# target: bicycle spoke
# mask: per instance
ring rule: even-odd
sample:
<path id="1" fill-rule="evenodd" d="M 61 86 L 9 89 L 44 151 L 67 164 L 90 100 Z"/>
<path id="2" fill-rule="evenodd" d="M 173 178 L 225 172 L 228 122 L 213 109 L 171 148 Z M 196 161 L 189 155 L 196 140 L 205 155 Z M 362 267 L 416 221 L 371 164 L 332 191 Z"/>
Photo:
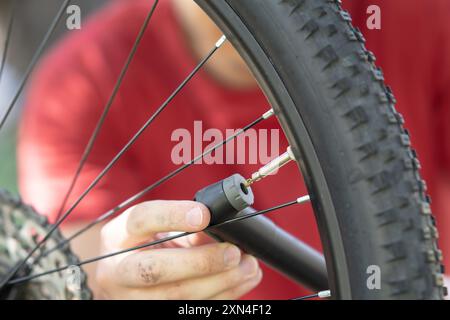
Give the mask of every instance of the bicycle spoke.
<path id="1" fill-rule="evenodd" d="M 3 127 L 13 108 L 17 102 L 24 88 L 27 81 L 40 58 L 44 50 L 55 31 L 58 24 L 61 18 L 62 17 L 71 1 L 72 0 L 64 0 L 64 2 L 61 6 L 49 29 L 43 39 L 33 57 L 25 72 L 25 74 L 21 81 L 17 90 L 7 108 L 6 112 L 2 118 L 0 122 L 0 132 Z"/>
<path id="2" fill-rule="evenodd" d="M 1 83 L 4 70 L 6 63 L 7 53 L 9 48 L 10 40 L 12 34 L 13 26 L 14 21 L 17 10 L 17 0 L 14 0 L 11 6 L 10 12 L 10 16 L 7 28 L 5 41 L 2 54 L 2 59 L 0 63 L 0 83 Z"/>
<path id="3" fill-rule="evenodd" d="M 114 252 L 85 260 L 73 265 L 67 265 L 37 274 L 19 278 L 8 281 L 8 285 L 13 285 L 21 283 L 47 275 L 64 270 L 72 266 L 78 266 L 78 267 L 122 254 L 138 250 L 147 248 L 183 237 L 193 234 L 200 233 L 198 232 L 185 232 L 178 234 L 160 239 L 145 244 Z M 306 195 L 292 201 L 259 211 L 250 214 L 246 214 L 208 227 L 201 232 L 208 230 L 213 227 L 215 228 L 235 222 L 251 218 L 260 215 L 265 214 L 297 204 L 301 204 L 310 200 L 310 196 Z"/>
<path id="4" fill-rule="evenodd" d="M 176 176 L 191 166 L 197 161 L 216 150 L 235 138 L 258 124 L 274 115 L 273 109 L 271 109 L 260 117 L 236 132 L 225 140 L 207 150 L 202 154 L 193 159 L 184 165 L 178 168 L 159 180 L 138 193 L 107 212 L 72 235 L 56 246 L 46 251 L 34 261 L 38 261 L 41 257 L 45 257 L 52 252 L 63 247 L 74 239 L 81 235 L 96 225 L 104 221 L 116 213 L 135 202 L 148 193 L 165 182 Z"/>
<path id="5" fill-rule="evenodd" d="M 77 168 L 74 176 L 64 197 L 56 218 L 57 222 L 60 218 L 79 177 L 88 158 L 92 150 L 94 144 L 102 127 L 111 107 L 120 88 L 124 78 L 135 55 L 138 47 L 148 26 L 149 23 L 158 4 L 159 0 L 155 0 L 148 14 L 145 19 L 131 50 L 114 87 L 111 95 L 105 106 L 98 122 L 87 144 Z"/>
<path id="6" fill-rule="evenodd" d="M 11 271 L 4 277 L 0 283 L 0 289 L 15 276 L 15 275 L 25 264 L 31 257 L 48 239 L 53 233 L 60 226 L 79 204 L 89 193 L 123 155 L 136 141 L 140 136 L 177 95 L 209 60 L 214 54 L 226 41 L 226 37 L 222 36 L 216 43 L 214 47 L 198 64 L 194 69 L 173 92 L 169 97 L 152 115 L 131 139 L 94 180 L 74 203 L 49 230 L 49 231 L 33 248 L 20 263 L 13 267 Z"/>

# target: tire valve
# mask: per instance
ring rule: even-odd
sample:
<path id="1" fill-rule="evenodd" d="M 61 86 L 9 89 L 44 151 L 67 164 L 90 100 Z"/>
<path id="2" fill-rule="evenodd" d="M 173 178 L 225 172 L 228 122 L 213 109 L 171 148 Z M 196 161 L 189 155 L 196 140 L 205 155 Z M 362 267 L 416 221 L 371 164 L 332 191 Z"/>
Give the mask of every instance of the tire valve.
<path id="1" fill-rule="evenodd" d="M 251 178 L 247 179 L 244 186 L 249 187 L 254 183 L 270 175 L 291 161 L 296 159 L 292 151 L 291 147 L 288 147 L 286 152 L 271 161 L 261 168 L 256 172 L 252 174 Z"/>

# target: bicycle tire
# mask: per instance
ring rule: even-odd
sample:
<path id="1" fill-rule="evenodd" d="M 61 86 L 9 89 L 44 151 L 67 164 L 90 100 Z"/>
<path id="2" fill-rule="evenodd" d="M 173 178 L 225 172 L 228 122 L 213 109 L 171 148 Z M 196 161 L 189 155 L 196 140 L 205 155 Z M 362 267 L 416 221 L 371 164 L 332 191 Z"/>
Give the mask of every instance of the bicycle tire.
<path id="1" fill-rule="evenodd" d="M 374 65 L 375 57 L 365 47 L 363 34 L 351 25 L 350 15 L 342 9 L 339 0 L 283 0 L 279 1 L 237 0 L 195 0 L 224 32 L 248 64 L 273 107 L 297 158 L 311 197 L 326 258 L 330 288 L 334 299 L 442 299 L 446 292 L 443 282 L 442 254 L 437 245 L 438 234 L 424 183 L 419 174 L 420 165 L 412 148 L 407 130 L 403 129 L 403 117 L 393 108 L 396 102 L 391 90 L 385 85 L 382 70 Z M 368 266 L 379 266 L 381 273 L 381 288 L 369 289 L 368 284 Z"/>

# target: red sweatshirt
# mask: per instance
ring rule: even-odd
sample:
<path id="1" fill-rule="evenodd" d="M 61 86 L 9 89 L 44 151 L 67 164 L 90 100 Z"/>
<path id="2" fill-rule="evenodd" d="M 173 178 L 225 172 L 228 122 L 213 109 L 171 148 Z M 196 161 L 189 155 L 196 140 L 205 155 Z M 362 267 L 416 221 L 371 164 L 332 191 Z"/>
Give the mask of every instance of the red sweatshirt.
<path id="1" fill-rule="evenodd" d="M 38 211 L 54 218 L 86 144 L 109 96 L 144 18 L 152 3 L 144 0 L 118 1 L 97 14 L 79 31 L 73 32 L 46 57 L 35 75 L 29 91 L 20 133 L 19 166 L 21 192 L 25 200 L 35 206 Z M 443 0 L 424 1 L 400 0 L 394 1 L 354 0 L 346 3 L 356 23 L 366 35 L 369 49 L 374 51 L 399 101 L 398 108 L 404 115 L 423 166 L 423 175 L 437 204 L 435 208 L 441 233 L 441 246 L 449 250 L 449 237 L 444 233 L 450 225 L 446 212 L 450 211 L 445 185 L 449 185 L 450 130 L 446 125 L 450 110 L 450 95 L 447 86 L 450 82 L 450 32 L 447 20 L 450 16 L 450 2 Z M 215 82 L 206 72 L 201 71 L 146 131 L 135 144 L 72 214 L 70 220 L 88 220 L 93 219 L 176 168 L 171 158 L 172 149 L 179 143 L 171 139 L 173 130 L 184 127 L 193 133 L 194 121 L 201 120 L 203 129 L 216 128 L 221 130 L 241 128 L 268 110 L 267 103 L 260 90 L 239 90 L 227 88 Z M 73 203 L 78 196 L 194 67 L 197 63 L 189 51 L 168 1 L 162 1 L 136 55 L 69 203 Z M 144 199 L 191 199 L 198 189 L 237 172 L 246 177 L 260 165 L 198 164 L 155 190 Z M 306 192 L 296 166 L 291 164 L 276 175 L 255 186 L 256 208 L 265 208 L 295 199 Z M 315 247 L 320 248 L 319 238 L 310 205 L 289 208 L 269 215 L 276 223 Z M 248 298 L 290 298 L 302 294 L 302 290 L 276 273 L 264 267 L 264 281 Z M 382 30 L 369 31 L 365 26 L 367 6 L 378 3 L 382 10 Z M 274 118 L 260 125 L 257 129 L 280 129 Z M 280 153 L 287 147 L 286 142 L 280 133 Z"/>

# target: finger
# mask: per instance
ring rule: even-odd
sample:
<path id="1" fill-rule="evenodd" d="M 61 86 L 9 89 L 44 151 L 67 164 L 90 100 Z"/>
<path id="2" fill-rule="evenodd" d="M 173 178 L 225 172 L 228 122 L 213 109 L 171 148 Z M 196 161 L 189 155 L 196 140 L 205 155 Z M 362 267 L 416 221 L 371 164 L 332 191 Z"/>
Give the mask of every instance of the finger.
<path id="1" fill-rule="evenodd" d="M 185 236 L 175 238 L 175 239 L 161 243 L 161 244 L 154 246 L 151 247 L 151 249 L 164 248 L 187 248 L 192 247 L 189 243 L 188 239 L 188 235 L 183 235 Z M 178 235 L 183 234 L 183 232 L 165 232 L 161 233 L 157 233 L 155 236 L 155 240 L 158 239 L 164 239 L 171 238 Z M 196 233 L 192 234 L 190 235 L 195 235 Z"/>
<path id="2" fill-rule="evenodd" d="M 205 232 L 200 233 L 194 234 L 188 236 L 187 238 L 188 242 L 191 246 L 197 246 L 204 245 L 206 244 L 215 242 L 215 240 Z"/>
<path id="3" fill-rule="evenodd" d="M 205 277 L 176 282 L 144 289 L 135 288 L 121 290 L 127 294 L 126 299 L 165 300 L 193 300 L 208 299 L 237 286 L 257 276 L 259 269 L 256 259 L 245 254 L 239 266 L 225 272 Z"/>
<path id="4" fill-rule="evenodd" d="M 187 280 L 156 287 L 151 289 L 146 293 L 157 299 L 182 300 L 194 300 L 209 299 L 229 289 L 233 288 L 246 281 L 256 277 L 259 271 L 259 267 L 257 261 L 254 257 L 245 254 L 239 266 L 227 271 L 205 277 Z"/>
<path id="5" fill-rule="evenodd" d="M 102 230 L 102 241 L 110 246 L 117 248 L 126 248 L 140 243 L 147 240 L 151 237 L 160 232 L 169 232 L 173 231 L 192 232 L 200 231 L 208 226 L 210 219 L 210 215 L 208 209 L 203 204 L 191 201 L 165 201 L 160 200 L 145 202 L 130 208 L 107 224 Z"/>
<path id="6" fill-rule="evenodd" d="M 217 243 L 193 248 L 175 248 L 150 250 L 137 252 L 130 255 L 121 260 L 116 270 L 116 280 L 120 285 L 130 287 L 147 287 L 199 277 L 205 276 L 225 271 L 235 267 L 240 263 L 241 257 L 241 252 L 236 246 L 225 243 Z"/>
<path id="7" fill-rule="evenodd" d="M 212 297 L 211 300 L 236 300 L 248 293 L 259 285 L 262 279 L 263 274 L 261 269 L 260 268 L 256 276 L 240 285 L 231 289 L 225 291 L 217 295 Z"/>
<path id="8" fill-rule="evenodd" d="M 175 246 L 184 247 L 184 248 L 200 246 L 216 242 L 216 241 L 207 234 L 205 232 L 201 232 L 199 233 L 191 234 L 187 236 L 179 238 L 176 239 L 172 241 L 175 245 Z"/>

